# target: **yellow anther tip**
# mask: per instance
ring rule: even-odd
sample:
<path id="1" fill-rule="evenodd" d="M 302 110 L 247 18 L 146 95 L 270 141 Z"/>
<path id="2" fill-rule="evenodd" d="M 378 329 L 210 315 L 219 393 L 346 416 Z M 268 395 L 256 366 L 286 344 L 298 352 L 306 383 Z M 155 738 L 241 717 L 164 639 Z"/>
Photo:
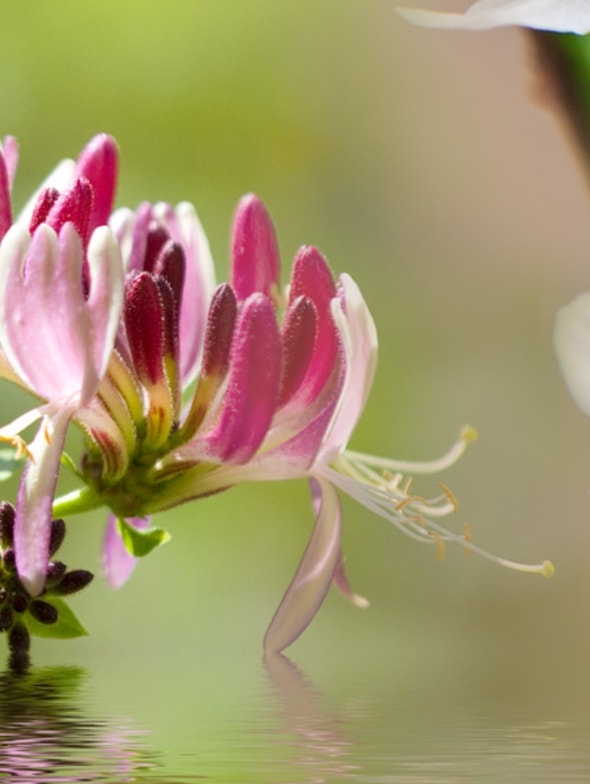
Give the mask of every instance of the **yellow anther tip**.
<path id="1" fill-rule="evenodd" d="M 555 567 L 552 562 L 547 560 L 543 562 L 543 566 L 541 572 L 542 575 L 547 578 L 551 578 L 555 572 Z"/>
<path id="2" fill-rule="evenodd" d="M 476 441 L 478 437 L 478 432 L 473 426 L 467 425 L 461 429 L 460 436 L 463 441 L 469 443 Z"/>

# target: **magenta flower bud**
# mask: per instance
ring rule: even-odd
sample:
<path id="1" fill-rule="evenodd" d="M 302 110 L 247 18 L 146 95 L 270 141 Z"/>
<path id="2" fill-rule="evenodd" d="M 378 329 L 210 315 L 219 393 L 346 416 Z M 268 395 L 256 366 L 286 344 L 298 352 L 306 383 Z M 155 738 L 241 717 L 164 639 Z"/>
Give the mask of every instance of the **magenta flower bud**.
<path id="1" fill-rule="evenodd" d="M 272 221 L 264 205 L 256 196 L 249 194 L 240 200 L 234 219 L 231 250 L 232 256 L 232 267 L 231 276 L 232 286 L 239 301 L 244 300 L 251 294 L 259 292 L 272 297 L 275 288 L 278 292 L 280 266 L 278 246 Z"/>

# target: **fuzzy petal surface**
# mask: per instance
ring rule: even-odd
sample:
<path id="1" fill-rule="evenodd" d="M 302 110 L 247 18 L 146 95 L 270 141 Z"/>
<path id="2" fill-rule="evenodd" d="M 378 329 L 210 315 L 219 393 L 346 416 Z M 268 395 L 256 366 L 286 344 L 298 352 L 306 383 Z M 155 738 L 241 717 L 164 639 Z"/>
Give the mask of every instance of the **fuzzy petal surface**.
<path id="1" fill-rule="evenodd" d="M 256 292 L 260 292 L 271 297 L 274 289 L 278 289 L 280 269 L 278 245 L 272 221 L 263 203 L 254 194 L 248 194 L 240 200 L 235 215 L 232 236 L 232 267 L 231 278 L 232 286 L 239 301 Z"/>
<path id="2" fill-rule="evenodd" d="M 584 34 L 590 32 L 590 3 L 586 0 L 479 0 L 463 14 L 429 11 L 420 9 L 398 8 L 398 13 L 411 23 L 421 26 L 450 29 L 482 30 L 503 26 L 520 26 L 548 31 Z"/>
<path id="3" fill-rule="evenodd" d="M 33 597 L 39 595 L 44 587 L 49 556 L 49 546 L 52 517 L 51 513 L 53 500 L 67 428 L 72 415 L 71 409 L 65 408 L 55 414 L 44 417 L 37 433 L 29 449 L 33 459 L 27 461 L 20 481 L 16 511 L 15 528 L 15 545 L 16 565 L 20 579 Z"/>
<path id="4" fill-rule="evenodd" d="M 210 454 L 220 460 L 235 463 L 243 463 L 250 459 L 263 441 L 272 420 L 278 397 L 282 355 L 280 337 L 273 306 L 270 300 L 262 294 L 254 294 L 244 303 L 236 326 L 230 361 L 228 384 L 218 422 L 207 438 Z"/>

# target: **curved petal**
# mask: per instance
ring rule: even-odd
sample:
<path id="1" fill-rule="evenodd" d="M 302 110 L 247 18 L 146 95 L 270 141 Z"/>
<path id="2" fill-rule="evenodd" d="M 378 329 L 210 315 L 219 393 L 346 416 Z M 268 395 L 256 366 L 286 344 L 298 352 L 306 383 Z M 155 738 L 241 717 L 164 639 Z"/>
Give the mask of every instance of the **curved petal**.
<path id="1" fill-rule="evenodd" d="M 117 524 L 117 518 L 111 514 L 108 519 L 103 544 L 103 557 L 102 562 L 105 576 L 112 588 L 118 589 L 129 579 L 139 559 L 131 555 L 125 546 L 119 532 Z M 149 528 L 149 518 L 132 517 L 134 518 L 126 518 L 127 523 L 139 529 Z"/>
<path id="2" fill-rule="evenodd" d="M 264 649 L 266 654 L 279 653 L 293 643 L 307 627 L 319 609 L 328 591 L 341 555 L 341 505 L 337 494 L 332 485 L 324 480 L 311 479 L 310 483 L 317 515 L 315 525 L 311 537 L 295 575 L 270 623 L 264 639 Z"/>
<path id="3" fill-rule="evenodd" d="M 558 311 L 554 332 L 554 346 L 561 372 L 567 387 L 570 393 L 579 407 L 586 415 L 590 416 L 590 291 L 578 296 L 570 303 Z"/>
<path id="4" fill-rule="evenodd" d="M 16 509 L 15 528 L 15 551 L 17 571 L 21 580 L 31 595 L 36 596 L 40 594 L 44 587 L 49 556 L 49 547 L 52 517 L 51 513 L 53 498 L 59 471 L 60 461 L 68 425 L 72 415 L 71 409 L 65 408 L 55 414 L 45 416 L 37 433 L 29 449 L 32 459 L 27 461 L 20 482 Z"/>
<path id="5" fill-rule="evenodd" d="M 339 282 L 339 299 L 333 301 L 332 312 L 344 347 L 345 359 L 345 379 L 336 411 L 318 459 L 329 463 L 345 446 L 350 438 L 364 407 L 372 386 L 376 369 L 378 340 L 374 321 L 357 285 L 349 275 L 343 273 Z"/>
<path id="6" fill-rule="evenodd" d="M 586 0 L 479 0 L 463 14 L 438 12 L 418 9 L 398 8 L 398 13 L 411 23 L 421 26 L 450 29 L 481 30 L 502 26 L 514 25 L 550 31 L 583 34 L 590 32 L 590 6 Z"/>

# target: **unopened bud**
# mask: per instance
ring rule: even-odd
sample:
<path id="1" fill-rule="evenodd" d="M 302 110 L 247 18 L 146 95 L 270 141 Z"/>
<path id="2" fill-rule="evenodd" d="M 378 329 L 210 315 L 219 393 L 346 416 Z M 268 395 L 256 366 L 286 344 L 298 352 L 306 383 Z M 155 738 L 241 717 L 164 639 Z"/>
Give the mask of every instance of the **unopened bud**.
<path id="1" fill-rule="evenodd" d="M 43 624 L 52 624 L 56 622 L 58 618 L 58 610 L 52 605 L 42 600 L 34 600 L 30 605 L 29 609 L 34 618 Z"/>
<path id="2" fill-rule="evenodd" d="M 59 583 L 52 588 L 52 593 L 59 595 L 68 595 L 79 591 L 86 587 L 93 579 L 94 575 L 90 572 L 85 570 L 74 570 L 67 573 Z"/>

